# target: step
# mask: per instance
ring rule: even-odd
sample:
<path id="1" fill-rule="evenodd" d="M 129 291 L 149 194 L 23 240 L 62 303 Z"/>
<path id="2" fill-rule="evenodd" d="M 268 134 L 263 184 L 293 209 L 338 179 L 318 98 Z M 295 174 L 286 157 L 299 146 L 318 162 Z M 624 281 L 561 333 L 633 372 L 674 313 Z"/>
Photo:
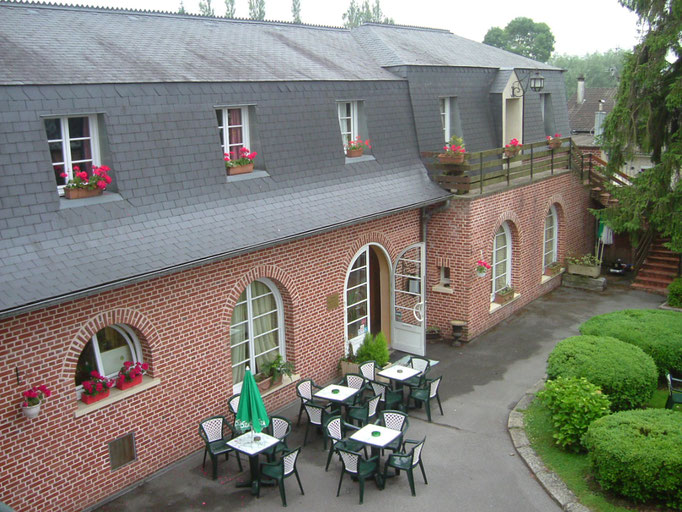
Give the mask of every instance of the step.
<path id="1" fill-rule="evenodd" d="M 659 294 L 660 295 L 667 296 L 668 292 L 667 288 L 652 287 L 635 282 L 631 284 L 631 288 L 651 293 Z"/>
<path id="2" fill-rule="evenodd" d="M 662 279 L 669 279 L 670 281 L 674 280 L 677 276 L 677 272 L 673 270 L 665 269 L 658 268 L 644 265 L 641 268 L 637 276 L 648 277 L 652 277 Z"/>
<path id="3" fill-rule="evenodd" d="M 670 281 L 655 278 L 647 277 L 640 278 L 638 275 L 634 282 L 634 283 L 643 285 L 652 288 L 666 289 L 670 283 Z"/>
<path id="4" fill-rule="evenodd" d="M 645 263 L 648 262 L 674 266 L 677 267 L 679 266 L 679 257 L 673 256 L 654 255 L 648 254 L 645 260 Z"/>

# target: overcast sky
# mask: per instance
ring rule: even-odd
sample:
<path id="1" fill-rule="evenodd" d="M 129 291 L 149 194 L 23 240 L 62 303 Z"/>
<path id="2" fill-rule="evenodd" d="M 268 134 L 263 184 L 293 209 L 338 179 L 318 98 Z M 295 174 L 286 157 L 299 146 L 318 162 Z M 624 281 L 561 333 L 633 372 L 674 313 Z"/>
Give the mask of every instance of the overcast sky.
<path id="1" fill-rule="evenodd" d="M 583 55 L 617 48 L 630 49 L 637 43 L 637 17 L 619 4 L 617 0 L 574 0 L 570 2 L 562 2 L 541 0 L 427 0 L 381 0 L 382 10 L 398 24 L 446 29 L 458 35 L 481 42 L 489 28 L 495 26 L 503 28 L 510 20 L 521 16 L 547 23 L 556 39 L 555 52 L 572 55 Z M 342 14 L 347 10 L 350 0 L 300 0 L 302 22 L 320 25 L 343 26 Z M 64 3 L 168 11 L 177 11 L 181 0 L 72 0 Z M 292 21 L 291 0 L 265 0 L 267 20 Z M 248 17 L 248 0 L 235 0 L 237 17 Z M 198 13 L 199 0 L 183 0 L 187 12 Z M 217 15 L 225 15 L 224 0 L 211 0 Z"/>

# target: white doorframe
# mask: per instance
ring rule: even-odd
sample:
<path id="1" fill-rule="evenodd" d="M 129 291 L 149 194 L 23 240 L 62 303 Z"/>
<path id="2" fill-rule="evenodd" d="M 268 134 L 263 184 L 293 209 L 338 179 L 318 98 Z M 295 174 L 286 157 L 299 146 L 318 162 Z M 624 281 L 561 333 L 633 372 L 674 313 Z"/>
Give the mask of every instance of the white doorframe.
<path id="1" fill-rule="evenodd" d="M 425 262 L 425 243 L 421 242 L 409 246 L 402 251 L 396 259 L 393 269 L 391 281 L 392 335 L 392 348 L 416 355 L 425 356 L 425 279 L 426 275 Z M 418 267 L 411 269 L 413 273 L 400 273 L 402 263 L 407 266 Z M 418 249 L 409 258 L 404 255 L 414 249 Z"/>

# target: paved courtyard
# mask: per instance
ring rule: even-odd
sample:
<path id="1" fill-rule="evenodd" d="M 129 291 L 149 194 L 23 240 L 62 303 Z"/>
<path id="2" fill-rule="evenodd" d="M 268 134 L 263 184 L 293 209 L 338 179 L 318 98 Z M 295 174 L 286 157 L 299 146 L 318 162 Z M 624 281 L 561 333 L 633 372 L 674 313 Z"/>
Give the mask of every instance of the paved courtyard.
<path id="1" fill-rule="evenodd" d="M 433 423 L 427 423 L 424 411 L 410 411 L 410 427 L 407 437 L 413 439 L 427 438 L 423 456 L 429 484 L 425 486 L 418 470 L 415 476 L 417 498 L 412 498 L 405 474 L 389 480 L 385 490 L 379 491 L 372 482 L 365 489 L 364 507 L 394 512 L 405 510 L 428 510 L 552 512 L 561 510 L 548 496 L 515 452 L 506 429 L 507 414 L 529 387 L 543 377 L 547 356 L 556 343 L 566 337 L 578 334 L 578 326 L 593 315 L 626 308 L 655 308 L 663 301 L 662 297 L 628 289 L 615 279 L 603 293 L 560 288 L 537 300 L 468 345 L 456 348 L 440 343 L 427 345 L 427 356 L 441 361 L 430 374 L 444 376 L 441 388 L 444 416 L 436 409 Z M 253 498 L 247 490 L 235 488 L 236 479 L 244 478 L 247 473 L 239 474 L 234 456 L 227 464 L 221 459 L 217 481 L 211 481 L 209 460 L 205 471 L 201 469 L 202 454 L 200 450 L 116 499 L 96 509 L 100 512 L 263 510 L 273 511 L 282 506 L 276 486 L 262 489 L 260 499 Z M 359 485 L 346 476 L 339 497 L 335 497 L 341 464 L 335 460 L 325 474 L 326 452 L 322 451 L 322 436 L 310 435 L 308 444 L 303 450 L 297 465 L 306 494 L 301 496 L 294 477 L 286 480 L 288 506 L 296 510 L 342 511 L 358 506 Z M 301 446 L 305 429 L 303 424 L 290 435 L 289 447 Z M 298 411 L 297 403 L 278 412 L 294 420 Z"/>

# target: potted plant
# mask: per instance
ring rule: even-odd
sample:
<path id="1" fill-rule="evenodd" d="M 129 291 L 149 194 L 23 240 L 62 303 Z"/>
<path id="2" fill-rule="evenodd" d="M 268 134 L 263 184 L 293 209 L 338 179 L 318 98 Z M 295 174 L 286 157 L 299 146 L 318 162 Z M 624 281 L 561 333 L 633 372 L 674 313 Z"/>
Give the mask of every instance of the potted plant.
<path id="1" fill-rule="evenodd" d="M 601 270 L 601 260 L 595 256 L 588 254 L 581 256 L 570 256 L 566 258 L 567 266 L 567 270 L 569 274 L 580 275 L 595 278 L 599 277 Z"/>
<path id="2" fill-rule="evenodd" d="M 480 259 L 476 262 L 476 266 L 475 269 L 478 276 L 479 277 L 485 277 L 485 274 L 486 276 L 488 270 L 491 269 L 491 265 L 486 262 L 485 260 L 481 259 Z"/>
<path id="3" fill-rule="evenodd" d="M 507 286 L 502 289 L 496 292 L 494 302 L 498 304 L 505 304 L 513 299 L 515 292 L 512 286 Z"/>
<path id="4" fill-rule="evenodd" d="M 254 379 L 260 391 L 263 392 L 270 388 L 271 384 L 271 377 L 267 374 L 262 371 L 254 374 Z"/>
<path id="5" fill-rule="evenodd" d="M 365 147 L 371 150 L 370 140 L 368 139 L 364 141 L 358 135 L 355 140 L 351 140 L 345 145 L 346 155 L 349 158 L 353 158 L 358 157 L 363 155 Z"/>
<path id="6" fill-rule="evenodd" d="M 378 366 L 383 367 L 388 363 L 389 355 L 387 340 L 383 332 L 379 332 L 376 336 L 366 332 L 362 345 L 358 349 L 356 355 L 356 362 L 360 364 L 366 361 L 375 360 Z"/>
<path id="7" fill-rule="evenodd" d="M 42 402 L 51 395 L 51 392 L 46 385 L 38 385 L 40 386 L 33 387 L 23 392 L 24 400 L 21 405 L 23 415 L 28 419 L 32 419 L 38 416 Z"/>
<path id="8" fill-rule="evenodd" d="M 440 327 L 436 326 L 428 326 L 426 329 L 426 340 L 429 341 L 434 342 L 440 339 L 442 334 L 441 331 Z"/>
<path id="9" fill-rule="evenodd" d="M 352 344 L 348 343 L 346 356 L 342 357 L 339 363 L 340 370 L 342 375 L 349 373 L 359 373 L 359 368 Z"/>
<path id="10" fill-rule="evenodd" d="M 110 389 L 114 384 L 114 380 L 108 378 L 100 374 L 96 371 L 91 371 L 89 379 L 82 382 L 82 386 L 81 401 L 87 404 L 91 404 L 109 396 Z"/>
<path id="11" fill-rule="evenodd" d="M 88 175 L 87 171 L 81 171 L 79 166 L 73 166 L 73 178 L 68 181 L 64 189 L 64 195 L 66 199 L 77 199 L 101 195 L 108 185 L 112 182 L 112 178 L 108 175 L 110 168 L 106 166 L 93 166 L 92 175 Z M 59 175 L 64 178 L 68 177 L 67 173 L 63 172 Z"/>
<path id="12" fill-rule="evenodd" d="M 254 170 L 254 166 L 253 161 L 257 155 L 257 152 L 251 152 L 247 147 L 243 147 L 236 151 L 231 151 L 229 154 L 224 152 L 224 158 L 227 175 L 236 175 L 250 173 Z"/>
<path id="13" fill-rule="evenodd" d="M 263 366 L 262 370 L 265 375 L 270 377 L 270 386 L 275 386 L 280 384 L 282 380 L 282 375 L 286 375 L 290 378 L 292 377 L 294 370 L 294 365 L 290 362 L 283 359 L 281 355 L 279 355 L 274 359 Z"/>
<path id="14" fill-rule="evenodd" d="M 557 133 L 553 136 L 548 136 L 546 137 L 548 145 L 552 150 L 559 148 L 562 144 L 561 138 L 561 134 Z"/>
<path id="15" fill-rule="evenodd" d="M 562 266 L 560 262 L 556 261 L 549 264 L 545 267 L 545 271 L 544 274 L 548 276 L 554 276 L 560 273 Z"/>
<path id="16" fill-rule="evenodd" d="M 466 150 L 462 138 L 455 136 L 450 138 L 450 143 L 445 145 L 443 148 L 444 152 L 438 155 L 438 159 L 441 164 L 453 164 L 458 165 L 463 163 L 466 155 Z"/>
<path id="17" fill-rule="evenodd" d="M 139 363 L 141 362 L 134 363 L 131 361 L 125 361 L 119 372 L 116 382 L 116 387 L 121 390 L 124 390 L 135 386 L 141 383 L 144 373 L 148 370 L 149 366 L 147 363 Z"/>
<path id="18" fill-rule="evenodd" d="M 512 158 L 518 154 L 522 148 L 522 144 L 518 140 L 517 138 L 512 138 L 509 143 L 504 146 L 504 156 L 508 158 Z"/>

